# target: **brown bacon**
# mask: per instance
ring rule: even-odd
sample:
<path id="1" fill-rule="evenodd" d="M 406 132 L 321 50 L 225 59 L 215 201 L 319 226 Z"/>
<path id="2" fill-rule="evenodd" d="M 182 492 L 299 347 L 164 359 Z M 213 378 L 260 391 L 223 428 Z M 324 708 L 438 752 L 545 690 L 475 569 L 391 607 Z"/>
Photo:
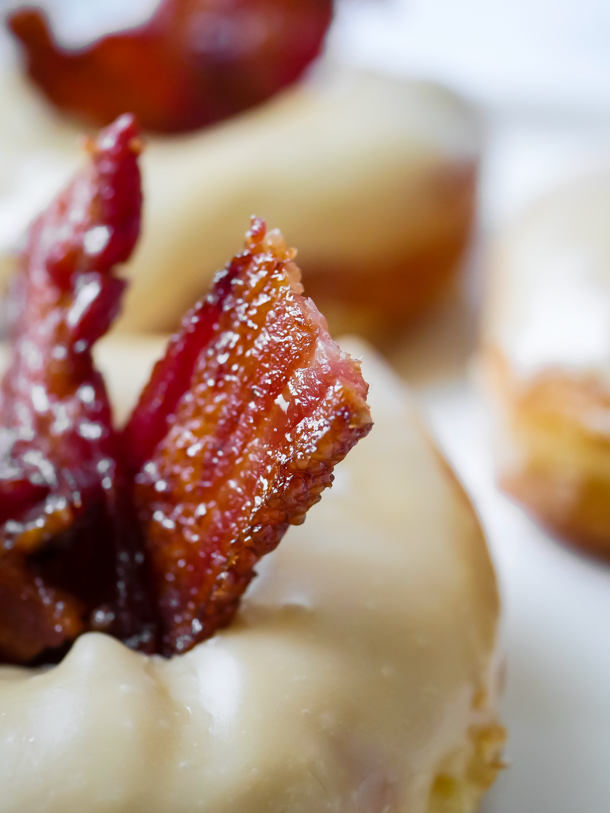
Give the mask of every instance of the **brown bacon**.
<path id="1" fill-rule="evenodd" d="M 117 311 L 125 283 L 112 274 L 114 265 L 128 259 L 139 233 L 141 201 L 140 179 L 137 161 L 140 144 L 133 116 L 123 116 L 88 144 L 89 162 L 31 227 L 9 300 L 13 360 L 2 382 L 0 416 L 0 657 L 26 662 L 48 648 L 58 646 L 90 626 L 104 628 L 135 645 L 152 646 L 152 630 L 139 577 L 139 538 L 104 383 L 92 362 L 91 346 L 107 329 Z M 29 623 L 29 635 L 22 631 Z"/>
<path id="2" fill-rule="evenodd" d="M 239 112 L 263 101 L 297 79 L 319 52 L 332 15 L 332 0 L 162 0 L 150 18 L 132 29 L 106 35 L 79 49 L 67 50 L 58 46 L 46 16 L 29 2 L 9 14 L 9 26 L 24 48 L 29 75 L 58 107 L 98 125 L 107 123 L 126 110 L 132 110 L 146 129 L 164 132 L 177 132 L 195 129 Z"/>
<path id="3" fill-rule="evenodd" d="M 344 355 L 329 336 L 325 321 L 312 302 L 301 295 L 300 274 L 278 231 L 267 233 L 264 222 L 254 219 L 244 250 L 217 277 L 211 293 L 185 317 L 181 331 L 171 340 L 166 356 L 155 368 L 125 431 L 125 445 L 130 449 L 132 470 L 136 471 L 135 496 L 139 518 L 143 527 L 162 627 L 162 652 L 167 655 L 187 650 L 230 621 L 261 557 L 275 548 L 290 524 L 301 524 L 307 511 L 333 479 L 332 469 L 371 428 L 365 385 L 357 362 Z"/>

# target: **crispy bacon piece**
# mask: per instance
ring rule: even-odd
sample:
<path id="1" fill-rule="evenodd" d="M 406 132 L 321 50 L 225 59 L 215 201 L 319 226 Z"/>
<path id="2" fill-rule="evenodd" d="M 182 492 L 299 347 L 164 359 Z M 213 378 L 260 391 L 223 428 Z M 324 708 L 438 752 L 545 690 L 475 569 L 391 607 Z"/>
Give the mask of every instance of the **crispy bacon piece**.
<path id="1" fill-rule="evenodd" d="M 299 524 L 333 478 L 332 469 L 372 426 L 365 399 L 367 390 L 357 363 L 341 352 L 329 336 L 325 321 L 311 301 L 301 296 L 300 273 L 278 231 L 267 234 L 263 221 L 253 220 L 244 250 L 217 277 L 211 293 L 185 317 L 181 330 L 171 341 L 165 358 L 157 364 L 125 431 L 125 445 L 131 449 L 131 465 L 136 471 L 135 500 L 144 531 L 162 627 L 162 650 L 165 655 L 186 651 L 232 619 L 240 597 L 253 577 L 255 563 L 278 544 L 290 524 Z"/>
<path id="2" fill-rule="evenodd" d="M 8 553 L 0 558 L 0 664 L 4 661 L 25 663 L 31 661 L 43 651 L 57 649 L 67 641 L 73 640 L 84 628 L 82 617 L 84 608 L 79 601 L 61 591 L 47 586 L 41 577 L 35 575 L 24 566 L 23 560 Z"/>
<path id="3" fill-rule="evenodd" d="M 139 27 L 105 36 L 79 50 L 64 50 L 57 44 L 45 15 L 30 4 L 9 14 L 9 27 L 25 48 L 28 73 L 54 104 L 97 125 L 106 124 L 125 110 L 133 110 L 144 128 L 167 133 L 196 129 L 239 112 L 263 101 L 297 79 L 319 52 L 332 15 L 332 0 L 161 0 L 151 18 Z"/>
<path id="4" fill-rule="evenodd" d="M 107 329 L 117 311 L 125 283 L 113 275 L 113 265 L 128 259 L 139 233 L 141 196 L 137 156 L 141 145 L 133 116 L 124 116 L 88 144 L 89 162 L 32 226 L 9 299 L 13 359 L 2 383 L 0 410 L 0 656 L 13 661 L 28 661 L 50 647 L 57 647 L 91 625 L 103 628 L 134 644 L 153 645 L 145 598 L 139 579 L 139 538 L 104 383 L 92 362 L 91 346 Z"/>

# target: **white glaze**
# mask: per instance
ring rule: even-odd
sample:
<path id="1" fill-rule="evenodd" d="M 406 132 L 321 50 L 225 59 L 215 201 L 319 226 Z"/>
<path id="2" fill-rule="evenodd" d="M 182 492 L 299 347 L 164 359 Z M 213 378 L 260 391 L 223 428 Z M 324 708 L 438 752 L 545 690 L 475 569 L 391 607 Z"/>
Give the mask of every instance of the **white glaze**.
<path id="1" fill-rule="evenodd" d="M 472 752 L 472 727 L 493 723 L 490 672 L 498 610 L 495 580 L 481 532 L 470 505 L 428 439 L 398 382 L 366 348 L 355 346 L 362 353 L 376 427 L 338 469 L 335 486 L 264 563 L 233 626 L 185 656 L 166 661 L 141 657 L 109 638 L 94 633 L 81 638 L 60 666 L 42 673 L 0 668 L 0 812 L 5 813 L 169 813 L 259 813 L 383 813 L 426 813 L 432 781 L 440 773 L 461 778 Z M 117 352 L 110 343 L 101 354 L 115 366 L 133 364 L 127 343 Z M 140 339 L 134 379 L 148 367 L 158 341 L 144 366 Z"/>

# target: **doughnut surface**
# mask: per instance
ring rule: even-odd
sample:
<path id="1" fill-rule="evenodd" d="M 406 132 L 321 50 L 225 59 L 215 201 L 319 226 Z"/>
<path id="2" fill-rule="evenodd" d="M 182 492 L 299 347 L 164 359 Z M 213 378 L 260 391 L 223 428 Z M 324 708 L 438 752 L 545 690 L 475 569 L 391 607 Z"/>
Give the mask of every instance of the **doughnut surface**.
<path id="1" fill-rule="evenodd" d="M 361 356 L 376 428 L 338 468 L 334 487 L 266 561 L 246 596 L 235 624 L 188 654 L 168 661 L 137 655 L 114 640 L 97 633 L 82 636 L 61 664 L 44 672 L 0 667 L 0 809 L 4 813 L 168 813 L 244 813 L 320 813 L 324 811 L 383 813 L 471 813 L 497 771 L 502 732 L 496 718 L 497 682 L 496 647 L 498 600 L 495 578 L 481 530 L 470 503 L 425 432 L 402 386 L 365 345 L 345 344 L 348 351 Z M 100 363 L 132 384 L 118 385 L 123 415 L 162 344 L 139 337 L 134 342 L 110 338 L 100 350 Z"/>

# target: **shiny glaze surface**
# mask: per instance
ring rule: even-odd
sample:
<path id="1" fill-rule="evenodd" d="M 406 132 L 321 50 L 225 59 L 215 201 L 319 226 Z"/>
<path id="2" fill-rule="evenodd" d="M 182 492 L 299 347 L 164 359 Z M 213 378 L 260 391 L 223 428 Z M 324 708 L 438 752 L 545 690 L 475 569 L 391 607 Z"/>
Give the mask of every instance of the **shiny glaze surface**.
<path id="1" fill-rule="evenodd" d="M 187 654 L 165 661 L 132 653 L 116 641 L 99 634 L 84 635 L 59 667 L 37 674 L 11 668 L 0 669 L 0 810 L 4 813 L 111 813 L 190 813 L 194 811 L 290 813 L 472 811 L 483 787 L 474 782 L 467 804 L 448 791 L 465 779 L 479 732 L 495 726 L 494 685 L 489 676 L 496 639 L 498 600 L 494 576 L 480 528 L 468 501 L 425 434 L 400 385 L 364 345 L 346 348 L 363 358 L 363 373 L 368 381 L 375 429 L 338 468 L 335 486 L 267 560 L 248 593 L 233 626 Z M 146 355 L 138 348 L 135 377 Z M 112 369 L 112 353 L 104 362 Z"/>

